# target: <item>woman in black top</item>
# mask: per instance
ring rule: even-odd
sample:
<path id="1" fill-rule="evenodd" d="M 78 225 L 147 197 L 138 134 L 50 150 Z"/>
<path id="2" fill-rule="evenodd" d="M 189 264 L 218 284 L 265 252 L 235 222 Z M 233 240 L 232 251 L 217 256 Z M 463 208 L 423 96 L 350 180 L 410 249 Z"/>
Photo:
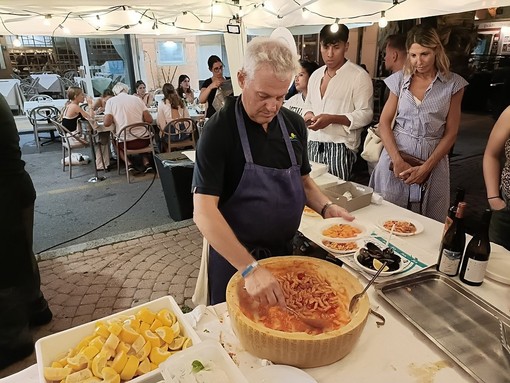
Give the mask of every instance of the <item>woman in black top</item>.
<path id="1" fill-rule="evenodd" d="M 78 124 L 78 119 L 92 119 L 94 114 L 92 107 L 92 99 L 88 98 L 87 100 L 90 112 L 90 114 L 83 110 L 80 106 L 81 103 L 84 103 L 85 99 L 85 95 L 80 87 L 69 87 L 67 91 L 67 95 L 69 100 L 65 107 L 63 111 L 62 118 L 62 124 L 65 128 L 71 132 L 73 132 L 77 130 L 80 131 Z"/>
<path id="2" fill-rule="evenodd" d="M 199 102 L 203 103 L 207 102 L 208 104 L 206 115 L 207 118 L 211 117 L 216 111 L 213 105 L 214 100 L 218 89 L 228 78 L 223 77 L 223 70 L 224 66 L 220 58 L 215 55 L 211 55 L 208 60 L 208 67 L 214 76 L 204 81 L 201 90 L 199 97 Z"/>

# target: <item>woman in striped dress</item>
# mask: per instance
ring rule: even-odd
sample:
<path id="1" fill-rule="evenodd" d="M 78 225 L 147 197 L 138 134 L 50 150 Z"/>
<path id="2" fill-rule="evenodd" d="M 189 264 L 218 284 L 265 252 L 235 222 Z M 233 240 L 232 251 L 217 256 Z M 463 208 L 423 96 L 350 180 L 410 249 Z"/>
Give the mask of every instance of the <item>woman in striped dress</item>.
<path id="1" fill-rule="evenodd" d="M 388 201 L 439 221 L 444 221 L 448 210 L 450 193 L 450 182 L 448 154 L 456 139 L 459 126 L 463 89 L 468 83 L 460 76 L 449 71 L 449 61 L 435 29 L 427 26 L 420 25 L 413 28 L 408 34 L 406 44 L 408 57 L 403 71 L 398 72 L 387 78 L 385 82 L 391 92 L 382 112 L 379 125 L 381 136 L 384 146 L 380 159 L 370 179 L 370 185 Z M 413 166 L 402 158 L 401 151 L 425 161 L 422 165 Z M 390 123 L 396 115 L 393 132 Z"/>

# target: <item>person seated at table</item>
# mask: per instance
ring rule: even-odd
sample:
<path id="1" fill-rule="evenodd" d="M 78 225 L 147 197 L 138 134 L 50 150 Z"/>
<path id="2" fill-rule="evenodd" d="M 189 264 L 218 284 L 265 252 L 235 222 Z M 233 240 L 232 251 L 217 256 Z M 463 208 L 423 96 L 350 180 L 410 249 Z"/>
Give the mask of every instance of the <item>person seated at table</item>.
<path id="1" fill-rule="evenodd" d="M 153 97 L 152 93 L 146 91 L 146 85 L 142 80 L 138 80 L 135 84 L 136 93 L 134 93 L 134 95 L 141 99 L 146 106 L 149 107 L 152 105 L 153 101 Z"/>
<path id="2" fill-rule="evenodd" d="M 179 85 L 177 89 L 178 96 L 182 99 L 183 99 L 189 104 L 193 104 L 194 102 L 194 91 L 191 89 L 190 84 L 190 79 L 187 75 L 183 74 L 179 76 L 178 83 Z"/>
<path id="3" fill-rule="evenodd" d="M 168 132 L 167 125 L 173 120 L 181 118 L 189 118 L 189 113 L 183 101 L 179 96 L 173 85 L 169 83 L 164 83 L 162 90 L 164 97 L 162 101 L 158 106 L 157 123 L 163 137 L 165 137 Z M 181 140 L 187 139 L 189 137 L 183 137 Z M 163 142 L 163 146 L 166 146 L 166 142 Z"/>
<path id="4" fill-rule="evenodd" d="M 102 96 L 95 100 L 95 101 L 93 105 L 93 109 L 95 112 L 99 114 L 104 113 L 105 108 L 107 100 L 109 99 L 114 96 L 114 95 L 111 89 L 108 88 L 103 91 Z"/>
<path id="5" fill-rule="evenodd" d="M 131 124 L 138 123 L 147 123 L 152 124 L 153 120 L 151 115 L 148 110 L 146 105 L 142 102 L 140 98 L 134 95 L 129 95 L 129 88 L 125 83 L 118 82 L 112 89 L 115 96 L 108 100 L 105 111 L 104 122 L 104 126 L 108 127 L 115 124 L 117 134 L 125 127 Z M 150 139 L 142 135 L 147 132 L 142 127 L 132 129 L 130 134 L 126 135 L 127 149 L 138 149 L 146 147 L 150 144 Z M 117 147 L 120 158 L 128 164 L 128 171 L 133 175 L 140 173 L 133 165 L 131 161 L 123 152 L 123 137 L 117 137 Z M 153 172 L 149 155 L 145 154 L 141 154 L 145 173 Z"/>
<path id="6" fill-rule="evenodd" d="M 62 120 L 61 122 L 64 127 L 71 132 L 77 131 L 81 133 L 81 130 L 77 120 L 81 119 L 92 120 L 94 115 L 94 111 L 92 109 L 92 99 L 89 97 L 87 97 L 87 103 L 89 107 L 90 113 L 81 108 L 80 104 L 84 103 L 86 98 L 83 90 L 79 87 L 69 87 L 67 91 L 68 102 L 66 104 L 62 112 Z"/>

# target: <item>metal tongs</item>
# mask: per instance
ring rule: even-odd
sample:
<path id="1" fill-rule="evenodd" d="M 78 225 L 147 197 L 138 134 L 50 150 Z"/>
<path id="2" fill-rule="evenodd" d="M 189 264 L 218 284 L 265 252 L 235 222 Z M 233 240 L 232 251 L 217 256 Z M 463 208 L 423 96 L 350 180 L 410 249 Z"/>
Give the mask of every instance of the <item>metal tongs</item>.
<path id="1" fill-rule="evenodd" d="M 508 343 L 507 342 L 505 326 L 505 325 L 500 319 L 499 323 L 500 327 L 500 337 L 501 345 L 506 354 L 507 357 L 510 357 L 510 347 Z"/>

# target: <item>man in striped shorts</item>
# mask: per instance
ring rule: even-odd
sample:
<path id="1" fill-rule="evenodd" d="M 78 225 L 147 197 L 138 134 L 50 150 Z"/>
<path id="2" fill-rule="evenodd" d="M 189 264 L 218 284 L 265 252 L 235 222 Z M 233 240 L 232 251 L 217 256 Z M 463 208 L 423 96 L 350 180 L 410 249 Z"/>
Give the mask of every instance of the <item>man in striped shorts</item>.
<path id="1" fill-rule="evenodd" d="M 329 172 L 345 180 L 350 178 L 353 165 L 356 160 L 356 154 L 360 145 L 360 136 L 363 128 L 371 122 L 373 115 L 373 87 L 371 78 L 364 69 L 344 58 L 349 46 L 348 40 L 349 30 L 344 24 L 334 24 L 323 27 L 320 33 L 320 44 L 321 54 L 325 64 L 311 75 L 308 85 L 308 93 L 303 111 L 306 124 L 309 128 L 308 147 L 309 159 L 312 161 L 327 164 Z"/>

